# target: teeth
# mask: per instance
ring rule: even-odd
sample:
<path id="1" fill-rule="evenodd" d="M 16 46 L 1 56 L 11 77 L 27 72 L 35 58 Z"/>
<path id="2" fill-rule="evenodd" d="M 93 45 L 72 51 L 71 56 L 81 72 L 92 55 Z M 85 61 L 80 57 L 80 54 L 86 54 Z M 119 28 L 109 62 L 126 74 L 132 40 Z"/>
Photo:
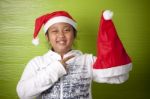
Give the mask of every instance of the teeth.
<path id="1" fill-rule="evenodd" d="M 58 42 L 62 44 L 65 42 L 63 41 Z"/>
<path id="2" fill-rule="evenodd" d="M 65 41 L 58 41 L 58 43 L 63 44 L 65 44 Z"/>

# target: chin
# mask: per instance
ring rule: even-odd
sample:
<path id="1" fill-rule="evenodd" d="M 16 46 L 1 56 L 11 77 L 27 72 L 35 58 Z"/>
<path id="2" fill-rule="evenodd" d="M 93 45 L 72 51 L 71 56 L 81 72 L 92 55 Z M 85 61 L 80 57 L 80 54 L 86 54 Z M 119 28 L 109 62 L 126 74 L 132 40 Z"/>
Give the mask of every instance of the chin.
<path id="1" fill-rule="evenodd" d="M 59 49 L 59 52 L 63 53 L 67 53 L 70 49 L 65 49 L 61 48 L 63 49 Z"/>

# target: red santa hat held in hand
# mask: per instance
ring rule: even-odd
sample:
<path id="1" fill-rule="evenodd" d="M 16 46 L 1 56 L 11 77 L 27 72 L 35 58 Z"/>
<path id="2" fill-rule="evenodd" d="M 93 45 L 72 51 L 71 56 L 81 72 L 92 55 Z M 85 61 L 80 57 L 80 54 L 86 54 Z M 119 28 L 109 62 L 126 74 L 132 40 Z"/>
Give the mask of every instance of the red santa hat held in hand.
<path id="1" fill-rule="evenodd" d="M 65 11 L 58 11 L 48 14 L 42 16 L 36 19 L 35 23 L 35 27 L 33 37 L 32 43 L 35 45 L 38 45 L 39 44 L 39 40 L 38 37 L 37 37 L 40 30 L 43 25 L 44 27 L 44 32 L 46 33 L 49 27 L 56 23 L 62 22 L 67 23 L 71 25 L 76 29 L 77 27 L 77 25 L 74 19 Z"/>
<path id="2" fill-rule="evenodd" d="M 114 25 L 112 21 L 113 12 L 109 10 L 105 10 L 107 11 L 104 11 L 101 17 L 99 29 L 97 43 L 97 57 L 96 61 L 93 66 L 94 70 L 99 72 L 102 77 L 107 77 L 120 75 L 126 73 L 130 70 L 132 66 L 131 61 L 122 44 L 117 34 L 117 32 Z"/>

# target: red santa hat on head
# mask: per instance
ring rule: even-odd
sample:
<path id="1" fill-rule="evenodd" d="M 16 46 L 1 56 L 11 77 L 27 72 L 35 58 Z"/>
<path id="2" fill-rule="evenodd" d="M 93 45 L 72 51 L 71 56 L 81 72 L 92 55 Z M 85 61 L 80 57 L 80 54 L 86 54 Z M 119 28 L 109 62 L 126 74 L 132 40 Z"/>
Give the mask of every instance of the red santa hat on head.
<path id="1" fill-rule="evenodd" d="M 102 15 L 101 17 L 99 29 L 97 43 L 97 57 L 96 61 L 93 66 L 94 70 L 97 71 L 98 74 L 103 77 L 108 77 L 115 76 L 127 73 L 131 68 L 132 66 L 130 57 L 129 57 L 124 48 L 117 34 L 117 32 L 114 25 L 112 21 L 113 12 L 109 10 L 105 10 Z"/>
<path id="2" fill-rule="evenodd" d="M 77 25 L 75 20 L 69 15 L 70 14 L 65 11 L 57 11 L 49 14 L 47 14 L 42 16 L 36 19 L 35 23 L 35 27 L 33 37 L 32 43 L 35 45 L 38 45 L 39 44 L 39 40 L 37 36 L 38 36 L 38 34 L 42 26 L 44 25 L 44 32 L 46 33 L 49 27 L 56 23 L 62 22 L 67 23 L 71 25 L 76 29 L 77 29 Z"/>

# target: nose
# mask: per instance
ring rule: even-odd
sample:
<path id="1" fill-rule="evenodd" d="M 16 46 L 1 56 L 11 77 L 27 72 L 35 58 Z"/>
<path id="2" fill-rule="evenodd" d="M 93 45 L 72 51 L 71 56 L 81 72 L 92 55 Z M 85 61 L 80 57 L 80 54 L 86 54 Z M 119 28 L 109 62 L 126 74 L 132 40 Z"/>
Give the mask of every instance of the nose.
<path id="1" fill-rule="evenodd" d="M 59 31 L 58 36 L 59 37 L 63 38 L 64 37 L 66 36 L 64 35 L 63 31 Z"/>

